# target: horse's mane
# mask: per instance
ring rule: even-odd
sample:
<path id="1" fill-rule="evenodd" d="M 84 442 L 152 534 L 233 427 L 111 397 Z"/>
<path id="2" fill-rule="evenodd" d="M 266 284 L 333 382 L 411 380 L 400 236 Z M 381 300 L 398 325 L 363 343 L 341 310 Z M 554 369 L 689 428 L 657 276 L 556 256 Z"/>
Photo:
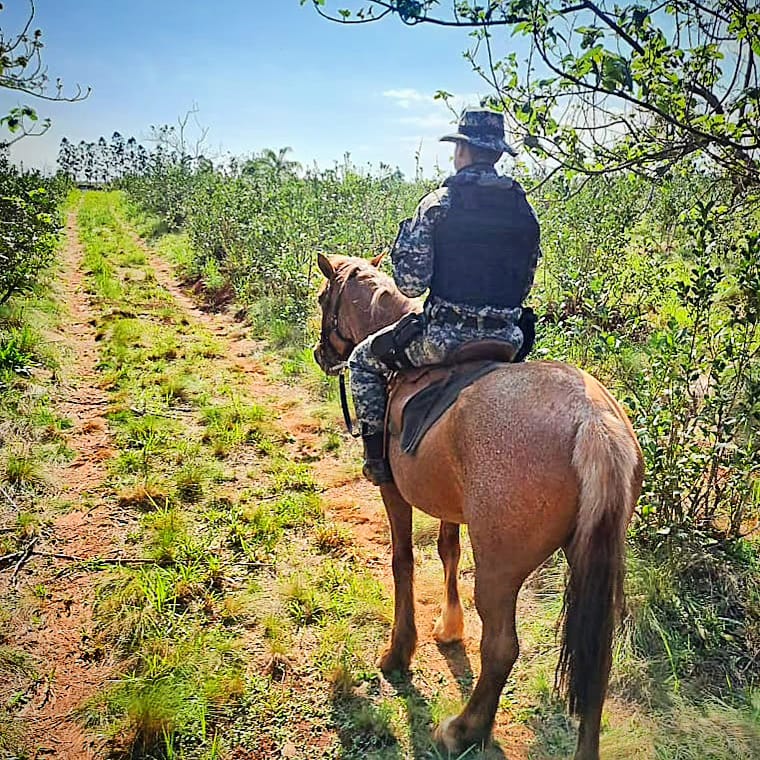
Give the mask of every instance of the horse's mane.
<path id="1" fill-rule="evenodd" d="M 370 323 L 374 325 L 384 325 L 417 308 L 415 302 L 403 295 L 398 289 L 390 276 L 381 271 L 368 260 L 355 257 L 346 257 L 336 267 L 336 280 L 344 284 L 348 284 L 353 280 L 360 286 L 362 291 L 371 294 L 366 305 L 369 315 Z M 389 321 L 388 315 L 393 316 Z"/>

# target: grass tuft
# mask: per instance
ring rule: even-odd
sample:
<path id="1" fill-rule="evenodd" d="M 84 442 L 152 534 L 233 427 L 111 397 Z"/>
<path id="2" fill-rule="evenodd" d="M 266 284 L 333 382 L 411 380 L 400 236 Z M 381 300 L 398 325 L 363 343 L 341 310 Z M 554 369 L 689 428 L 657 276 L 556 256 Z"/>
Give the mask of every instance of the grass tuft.
<path id="1" fill-rule="evenodd" d="M 19 537 L 26 539 L 40 535 L 41 527 L 41 520 L 39 514 L 32 512 L 21 512 L 17 515 L 16 522 L 17 529 L 16 532 Z"/>
<path id="2" fill-rule="evenodd" d="M 123 508 L 133 508 L 143 512 L 150 512 L 158 510 L 166 510 L 169 505 L 169 499 L 162 489 L 149 483 L 141 483 L 128 488 L 123 489 L 118 496 L 118 505 Z"/>
<path id="3" fill-rule="evenodd" d="M 345 553 L 348 548 L 353 542 L 353 538 L 349 530 L 339 525 L 330 523 L 324 525 L 316 526 L 314 533 L 314 538 L 317 549 L 322 553 L 340 555 Z"/>
<path id="4" fill-rule="evenodd" d="M 11 486 L 20 487 L 33 487 L 38 486 L 44 482 L 41 464 L 38 458 L 29 452 L 10 452 L 6 457 L 3 469 L 3 481 Z"/>

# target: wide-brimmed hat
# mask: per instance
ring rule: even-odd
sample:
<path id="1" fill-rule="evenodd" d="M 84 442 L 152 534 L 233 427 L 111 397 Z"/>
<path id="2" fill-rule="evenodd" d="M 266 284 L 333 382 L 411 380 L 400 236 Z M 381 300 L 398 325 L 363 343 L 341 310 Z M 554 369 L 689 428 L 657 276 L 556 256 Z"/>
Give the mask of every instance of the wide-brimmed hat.
<path id="1" fill-rule="evenodd" d="M 507 153 L 513 156 L 517 155 L 516 151 L 504 140 L 504 123 L 503 116 L 499 113 L 486 108 L 465 109 L 461 116 L 456 133 L 443 136 L 439 140 L 453 142 L 462 141 L 479 148 Z"/>

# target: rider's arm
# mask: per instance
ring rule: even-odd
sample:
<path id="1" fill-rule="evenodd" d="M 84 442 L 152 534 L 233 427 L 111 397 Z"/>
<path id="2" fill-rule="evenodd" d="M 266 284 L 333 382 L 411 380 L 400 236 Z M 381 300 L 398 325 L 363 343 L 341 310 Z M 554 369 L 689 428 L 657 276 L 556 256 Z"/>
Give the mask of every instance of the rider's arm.
<path id="1" fill-rule="evenodd" d="M 434 251 L 434 227 L 442 208 L 440 191 L 435 191 L 424 198 L 417 207 L 414 217 L 401 222 L 396 240 L 391 251 L 394 279 L 400 291 L 408 297 L 416 297 L 422 295 L 428 288 L 432 279 Z"/>
<path id="2" fill-rule="evenodd" d="M 530 272 L 525 290 L 521 297 L 521 301 L 525 300 L 533 286 L 534 278 L 538 263 L 542 255 L 540 244 L 540 226 L 539 226 L 534 248 L 531 253 Z M 537 225 L 539 224 L 537 215 L 531 204 L 528 201 L 528 209 L 535 220 Z"/>

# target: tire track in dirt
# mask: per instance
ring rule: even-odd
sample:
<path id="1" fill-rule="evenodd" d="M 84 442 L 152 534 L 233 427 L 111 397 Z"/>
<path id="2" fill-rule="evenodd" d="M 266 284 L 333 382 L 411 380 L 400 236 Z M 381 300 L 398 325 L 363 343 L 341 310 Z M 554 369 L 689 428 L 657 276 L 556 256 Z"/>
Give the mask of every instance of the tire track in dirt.
<path id="1" fill-rule="evenodd" d="M 306 453 L 321 487 L 325 511 L 332 521 L 350 529 L 363 563 L 382 585 L 391 599 L 393 594 L 391 563 L 390 531 L 379 491 L 361 476 L 348 473 L 343 461 L 322 451 L 320 440 L 321 423 L 314 414 L 317 406 L 302 388 L 272 379 L 267 364 L 251 355 L 267 346 L 265 342 L 246 338 L 246 326 L 229 311 L 205 311 L 178 281 L 171 265 L 160 256 L 124 222 L 134 242 L 145 254 L 160 286 L 173 296 L 190 320 L 202 323 L 226 346 L 226 356 L 219 360 L 236 367 L 246 375 L 251 395 L 262 400 L 277 412 L 277 422 L 293 439 L 288 448 L 291 456 L 302 459 Z M 466 699 L 479 669 L 479 647 L 481 624 L 473 604 L 473 573 L 464 563 L 460 575 L 460 590 L 465 611 L 465 638 L 462 645 L 441 647 L 432 639 L 432 630 L 440 609 L 440 601 L 443 590 L 442 571 L 438 561 L 424 560 L 419 549 L 415 553 L 415 575 L 416 619 L 419 637 L 417 652 L 412 664 L 414 681 L 430 682 L 433 689 L 444 689 L 452 699 Z M 515 723 L 505 711 L 499 710 L 494 731 L 500 747 L 487 750 L 481 757 L 527 760 L 534 733 L 523 723 Z M 526 587 L 521 593 L 519 604 L 523 614 L 530 613 L 531 591 Z M 359 447 L 346 433 L 342 438 L 342 445 L 356 447 L 358 457 Z M 463 537 L 463 561 L 470 543 Z"/>
<path id="2" fill-rule="evenodd" d="M 81 268 L 83 252 L 77 236 L 75 210 L 66 219 L 65 243 L 60 257 L 62 268 L 56 284 L 57 297 L 67 312 L 66 322 L 47 338 L 61 346 L 63 357 L 59 386 L 54 393 L 54 408 L 72 424 L 65 437 L 74 458 L 51 473 L 57 499 L 71 509 L 42 517 L 53 522 L 44 529 L 35 550 L 78 557 L 117 556 L 125 532 L 124 521 L 113 512 L 114 496 L 104 484 L 113 447 L 104 415 L 108 399 L 99 374 L 94 312 L 85 290 L 84 275 Z M 107 681 L 114 671 L 114 660 L 93 648 L 92 614 L 98 575 L 77 569 L 76 564 L 53 557 L 33 556 L 19 574 L 17 588 L 10 588 L 6 577 L 0 593 L 19 602 L 14 645 L 32 654 L 41 677 L 35 684 L 30 701 L 20 713 L 26 741 L 35 748 L 35 757 L 52 756 L 60 760 L 90 760 L 96 757 L 99 741 L 88 736 L 78 721 L 74 712 Z M 28 601 L 35 586 L 47 589 L 44 600 L 32 611 Z"/>

